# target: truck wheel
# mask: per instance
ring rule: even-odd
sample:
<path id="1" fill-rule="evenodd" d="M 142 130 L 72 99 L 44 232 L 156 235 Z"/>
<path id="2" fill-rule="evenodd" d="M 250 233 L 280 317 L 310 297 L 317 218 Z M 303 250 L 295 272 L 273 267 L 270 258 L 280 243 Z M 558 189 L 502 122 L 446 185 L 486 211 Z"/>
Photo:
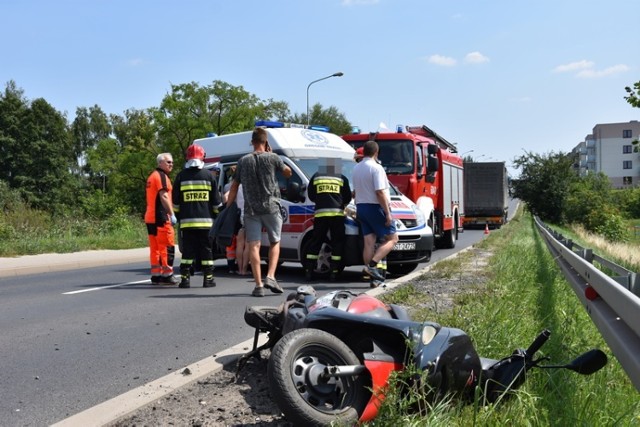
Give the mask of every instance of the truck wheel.
<path id="1" fill-rule="evenodd" d="M 442 247 L 448 249 L 454 248 L 456 243 L 457 237 L 457 229 L 453 228 L 455 229 L 448 230 L 443 233 L 442 243 Z"/>
<path id="2" fill-rule="evenodd" d="M 271 394 L 279 408 L 294 425 L 314 426 L 341 425 L 353 425 L 362 413 L 371 395 L 369 377 L 365 374 L 326 378 L 323 374 L 326 366 L 359 366 L 361 362 L 346 344 L 333 335 L 319 329 L 299 329 L 286 334 L 275 346 L 270 355 L 267 372 Z"/>

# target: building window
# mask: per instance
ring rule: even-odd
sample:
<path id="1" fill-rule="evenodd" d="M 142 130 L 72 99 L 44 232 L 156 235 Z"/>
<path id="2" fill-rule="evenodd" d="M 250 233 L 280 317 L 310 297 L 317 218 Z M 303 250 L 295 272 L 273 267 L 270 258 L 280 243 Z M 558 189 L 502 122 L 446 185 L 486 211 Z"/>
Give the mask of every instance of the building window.
<path id="1" fill-rule="evenodd" d="M 623 169 L 632 169 L 632 161 L 628 160 L 624 161 L 623 162 Z"/>
<path id="2" fill-rule="evenodd" d="M 632 130 L 628 129 L 630 130 L 623 130 L 623 138 L 632 138 Z"/>
<path id="3" fill-rule="evenodd" d="M 623 154 L 633 153 L 632 152 L 632 145 L 623 145 Z"/>
<path id="4" fill-rule="evenodd" d="M 626 185 L 632 185 L 633 181 L 631 176 L 626 176 L 624 177 L 623 178 L 623 184 Z"/>

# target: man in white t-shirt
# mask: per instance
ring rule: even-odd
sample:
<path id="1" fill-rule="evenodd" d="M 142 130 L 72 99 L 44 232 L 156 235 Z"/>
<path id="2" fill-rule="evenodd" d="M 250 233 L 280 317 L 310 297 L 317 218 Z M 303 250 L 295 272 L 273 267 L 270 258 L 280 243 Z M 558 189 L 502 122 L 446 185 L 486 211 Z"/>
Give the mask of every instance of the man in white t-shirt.
<path id="1" fill-rule="evenodd" d="M 384 271 L 378 267 L 378 263 L 384 259 L 398 241 L 398 236 L 391 213 L 390 204 L 389 183 L 384 168 L 376 161 L 379 150 L 378 144 L 374 141 L 367 141 L 363 147 L 364 159 L 355 166 L 352 175 L 357 213 L 357 217 L 360 222 L 364 238 L 363 258 L 365 265 L 363 272 L 375 279 L 373 283 L 384 281 Z M 377 238 L 383 241 L 376 250 L 375 246 Z"/>

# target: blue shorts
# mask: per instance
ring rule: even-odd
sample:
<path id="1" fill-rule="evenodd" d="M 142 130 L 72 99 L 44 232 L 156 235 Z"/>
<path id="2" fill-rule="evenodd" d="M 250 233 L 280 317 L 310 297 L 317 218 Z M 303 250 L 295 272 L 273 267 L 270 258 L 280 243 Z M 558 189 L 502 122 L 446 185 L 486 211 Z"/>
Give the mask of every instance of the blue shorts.
<path id="1" fill-rule="evenodd" d="M 361 203 L 356 205 L 357 218 L 361 225 L 362 231 L 364 236 L 375 233 L 378 239 L 382 239 L 387 235 L 395 234 L 397 231 L 395 227 L 395 222 L 392 220 L 390 227 L 385 226 L 386 218 L 383 208 L 378 204 Z"/>

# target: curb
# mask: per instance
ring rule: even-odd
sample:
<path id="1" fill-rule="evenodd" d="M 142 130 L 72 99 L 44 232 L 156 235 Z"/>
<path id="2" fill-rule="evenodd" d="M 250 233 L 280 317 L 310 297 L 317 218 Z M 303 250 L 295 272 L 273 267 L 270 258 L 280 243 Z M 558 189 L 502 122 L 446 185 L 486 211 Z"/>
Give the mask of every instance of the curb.
<path id="1" fill-rule="evenodd" d="M 5 277 L 14 277 L 26 275 L 88 268 L 121 264 L 127 264 L 138 263 L 148 261 L 149 255 L 149 248 L 136 248 L 138 249 L 116 250 L 100 250 L 71 253 L 57 253 L 34 255 L 29 255 L 12 258 L 0 258 L 0 278 Z"/>
<path id="2" fill-rule="evenodd" d="M 200 379 L 219 372 L 225 367 L 238 360 L 241 355 L 249 351 L 253 345 L 253 338 L 243 342 L 210 357 L 204 359 L 151 382 L 138 387 L 72 416 L 51 425 L 51 427 L 102 426 L 112 423 L 131 414 L 145 405 L 157 400 L 164 396 Z M 266 342 L 266 336 L 261 336 L 258 343 L 260 345 Z"/>

